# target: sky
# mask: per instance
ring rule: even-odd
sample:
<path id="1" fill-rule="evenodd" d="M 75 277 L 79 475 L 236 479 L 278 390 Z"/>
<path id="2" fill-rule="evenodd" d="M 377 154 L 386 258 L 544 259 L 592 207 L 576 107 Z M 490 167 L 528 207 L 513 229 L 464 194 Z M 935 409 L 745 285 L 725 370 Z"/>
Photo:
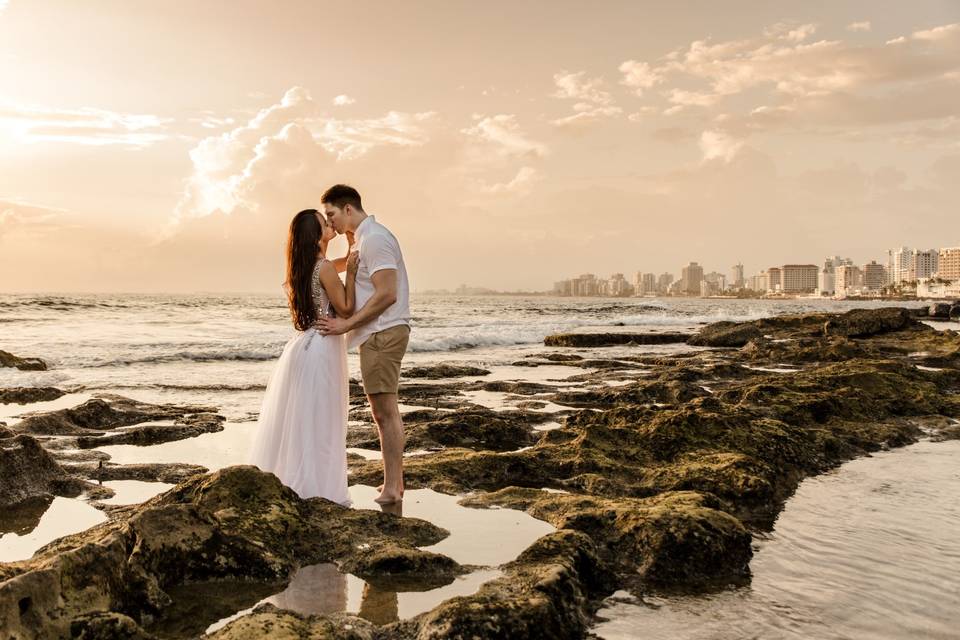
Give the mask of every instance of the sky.
<path id="1" fill-rule="evenodd" d="M 783 263 L 820 263 L 828 255 L 884 261 L 887 248 L 960 246 L 960 3 L 953 0 L 786 1 L 472 2 L 333 2 L 0 0 L 0 292 L 280 292 L 288 222 L 299 209 L 316 208 L 326 186 L 345 181 L 361 191 L 365 208 L 399 237 L 414 292 L 469 284 L 505 290 L 547 290 L 558 280 L 585 273 L 677 272 L 690 260 L 726 274 L 739 261 L 749 274 Z"/>

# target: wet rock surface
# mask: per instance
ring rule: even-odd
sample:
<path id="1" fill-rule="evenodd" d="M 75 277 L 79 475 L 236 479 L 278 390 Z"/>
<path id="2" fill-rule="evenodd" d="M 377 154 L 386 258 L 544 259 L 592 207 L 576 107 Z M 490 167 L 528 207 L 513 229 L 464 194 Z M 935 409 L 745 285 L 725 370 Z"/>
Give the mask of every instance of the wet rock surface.
<path id="1" fill-rule="evenodd" d="M 414 367 L 401 371 L 404 378 L 424 378 L 439 379 L 490 375 L 489 370 L 473 366 L 448 363 L 438 364 L 439 365 L 429 366 Z"/>
<path id="2" fill-rule="evenodd" d="M 56 495 L 69 496 L 78 496 L 84 488 L 83 482 L 67 473 L 48 452 L 41 447 L 37 440 L 29 436 L 21 435 L 0 443 L 0 507 L 6 508 L 31 499 L 46 498 Z"/>
<path id="3" fill-rule="evenodd" d="M 201 414 L 216 414 L 216 408 L 150 404 L 111 394 L 103 394 L 76 407 L 27 416 L 13 427 L 18 432 L 36 435 L 60 435 L 97 436 L 108 430 L 148 422 L 166 420 L 180 420 L 187 423 L 200 421 Z"/>
<path id="4" fill-rule="evenodd" d="M 531 366 L 566 365 L 572 374 L 561 382 L 440 380 L 483 374 L 429 367 L 422 373 L 433 381 L 402 384 L 401 402 L 424 407 L 405 414 L 407 451 L 427 449 L 428 453 L 406 458 L 406 486 L 467 495 L 460 503 L 471 508 L 519 508 L 559 529 L 536 542 L 473 595 L 456 597 L 413 619 L 379 626 L 350 615 L 304 615 L 263 604 L 213 634 L 218 638 L 289 637 L 383 638 L 584 637 L 598 602 L 619 587 L 640 594 L 653 590 L 711 589 L 748 580 L 752 533 L 768 529 L 801 480 L 865 453 L 908 444 L 927 434 L 939 439 L 957 437 L 960 414 L 960 334 L 923 325 L 914 311 L 892 308 L 834 314 L 810 314 L 708 325 L 688 342 L 704 348 L 671 354 L 586 358 L 563 347 L 524 359 Z M 253 467 L 231 467 L 209 475 L 192 465 L 117 465 L 73 451 L 82 441 L 92 447 L 142 421 L 165 420 L 171 439 L 216 426 L 213 409 L 150 406 L 111 399 L 26 419 L 10 428 L 36 434 L 67 476 L 92 479 L 137 478 L 182 483 L 143 505 L 110 509 L 111 522 L 44 547 L 32 560 L 0 566 L 0 618 L 30 629 L 135 637 L 172 606 L 170 595 L 215 580 L 242 580 L 251 591 L 221 603 L 225 612 L 247 609 L 305 564 L 334 561 L 372 584 L 411 581 L 426 588 L 445 584 L 465 570 L 450 558 L 418 548 L 438 541 L 445 533 L 426 523 L 368 511 L 347 510 L 318 499 L 304 501 Z M 380 443 L 364 409 L 362 390 L 351 385 L 352 417 L 365 423 L 349 426 L 349 446 L 376 450 Z M 379 462 L 351 457 L 351 482 L 377 485 L 383 472 Z M 485 394 L 501 394 L 512 408 L 497 411 L 474 404 Z M 550 402 L 567 409 L 549 411 Z"/>
<path id="5" fill-rule="evenodd" d="M 352 557 L 358 545 L 391 545 L 411 547 L 436 543 L 448 533 L 425 521 L 396 517 L 380 512 L 352 510 L 321 499 L 303 500 L 273 476 L 250 466 L 234 466 L 212 474 L 196 476 L 136 508 L 128 509 L 128 516 L 61 539 L 39 550 L 31 560 L 0 565 L 0 616 L 5 637 L 65 637 L 74 623 L 83 625 L 90 615 L 105 611 L 120 613 L 141 625 L 152 619 L 173 601 L 163 589 L 180 584 L 234 578 L 274 581 L 287 579 L 296 566 Z"/>
<path id="6" fill-rule="evenodd" d="M 664 332 L 662 333 L 569 333 L 547 336 L 544 342 L 545 346 L 552 347 L 596 347 L 630 345 L 651 345 L 685 343 L 694 335 L 689 333 Z"/>
<path id="7" fill-rule="evenodd" d="M 29 358 L 19 357 L 6 351 L 0 350 L 0 367 L 8 367 L 15 368 L 26 371 L 43 371 L 47 370 L 47 365 L 41 358 Z"/>
<path id="8" fill-rule="evenodd" d="M 25 404 L 50 401 L 54 400 L 65 395 L 65 391 L 51 387 L 15 387 L 13 388 L 0 388 L 0 404 Z"/>

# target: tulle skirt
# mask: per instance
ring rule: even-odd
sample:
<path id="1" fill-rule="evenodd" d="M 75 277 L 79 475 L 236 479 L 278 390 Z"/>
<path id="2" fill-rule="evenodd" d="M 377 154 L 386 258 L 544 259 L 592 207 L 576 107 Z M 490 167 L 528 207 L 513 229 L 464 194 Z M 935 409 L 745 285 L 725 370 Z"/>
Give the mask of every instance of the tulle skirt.
<path id="1" fill-rule="evenodd" d="M 320 497 L 345 505 L 351 504 L 347 489 L 346 435 L 349 390 L 348 383 L 345 340 L 342 336 L 323 336 L 313 328 L 297 335 L 288 342 L 274 368 L 266 389 L 256 431 L 250 449 L 249 462 L 262 470 L 274 473 L 284 484 L 293 489 L 303 498 Z"/>

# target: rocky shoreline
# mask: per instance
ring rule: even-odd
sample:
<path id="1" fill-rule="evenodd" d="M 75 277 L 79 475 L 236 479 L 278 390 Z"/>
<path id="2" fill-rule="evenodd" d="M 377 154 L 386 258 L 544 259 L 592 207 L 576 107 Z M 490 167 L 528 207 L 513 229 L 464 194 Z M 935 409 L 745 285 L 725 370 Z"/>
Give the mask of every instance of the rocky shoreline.
<path id="1" fill-rule="evenodd" d="M 752 532 L 767 530 L 801 480 L 869 452 L 914 442 L 924 434 L 957 438 L 960 413 L 960 333 L 935 330 L 921 321 L 944 311 L 888 308 L 835 314 L 809 314 L 709 325 L 696 334 L 573 334 L 548 338 L 549 350 L 514 365 L 566 367 L 571 374 L 556 383 L 484 380 L 489 370 L 448 363 L 412 370 L 401 390 L 401 403 L 423 407 L 405 414 L 408 441 L 407 486 L 460 495 L 466 507 L 519 509 L 554 526 L 557 531 L 539 539 L 472 595 L 453 598 L 411 619 L 379 626 L 352 614 L 305 615 L 264 604 L 213 633 L 216 638 L 291 637 L 372 638 L 584 638 L 599 601 L 618 588 L 632 591 L 708 589 L 749 580 Z M 101 480 L 145 479 L 179 483 L 175 488 L 136 506 L 100 505 L 110 517 L 104 524 L 46 545 L 29 560 L 0 564 L 0 631 L 6 637 L 149 638 L 173 600 L 168 593 L 184 586 L 240 580 L 277 590 L 298 567 L 328 561 L 369 581 L 442 584 L 471 569 L 444 555 L 420 549 L 444 538 L 447 532 L 428 522 L 299 498 L 271 475 L 243 465 L 211 472 L 190 463 L 115 465 L 98 447 L 108 444 L 150 445 L 224 430 L 217 408 L 146 404 L 117 396 L 101 396 L 74 407 L 40 413 L 0 427 L 0 507 L 28 515 L 53 496 L 87 495 L 95 503 L 112 493 Z M 379 444 L 354 384 L 348 446 L 374 451 Z M 687 343 L 696 348 L 669 355 L 596 355 L 592 350 L 609 345 Z M 351 484 L 377 484 L 380 463 L 358 455 L 350 457 Z M 57 389 L 0 389 L 4 402 L 32 403 L 57 399 Z M 470 400 L 480 393 L 505 394 L 513 408 L 497 412 Z M 0 352 L 10 362 L 46 367 L 41 361 Z"/>

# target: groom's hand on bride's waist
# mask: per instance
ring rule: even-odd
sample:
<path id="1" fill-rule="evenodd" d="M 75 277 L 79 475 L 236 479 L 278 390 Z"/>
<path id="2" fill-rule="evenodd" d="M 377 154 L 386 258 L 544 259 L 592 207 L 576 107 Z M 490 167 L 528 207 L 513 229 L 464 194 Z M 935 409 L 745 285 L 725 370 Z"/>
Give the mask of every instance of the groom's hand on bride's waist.
<path id="1" fill-rule="evenodd" d="M 351 329 L 350 323 L 348 319 L 340 318 L 328 317 L 318 320 L 317 324 L 322 335 L 340 335 L 347 332 Z"/>

